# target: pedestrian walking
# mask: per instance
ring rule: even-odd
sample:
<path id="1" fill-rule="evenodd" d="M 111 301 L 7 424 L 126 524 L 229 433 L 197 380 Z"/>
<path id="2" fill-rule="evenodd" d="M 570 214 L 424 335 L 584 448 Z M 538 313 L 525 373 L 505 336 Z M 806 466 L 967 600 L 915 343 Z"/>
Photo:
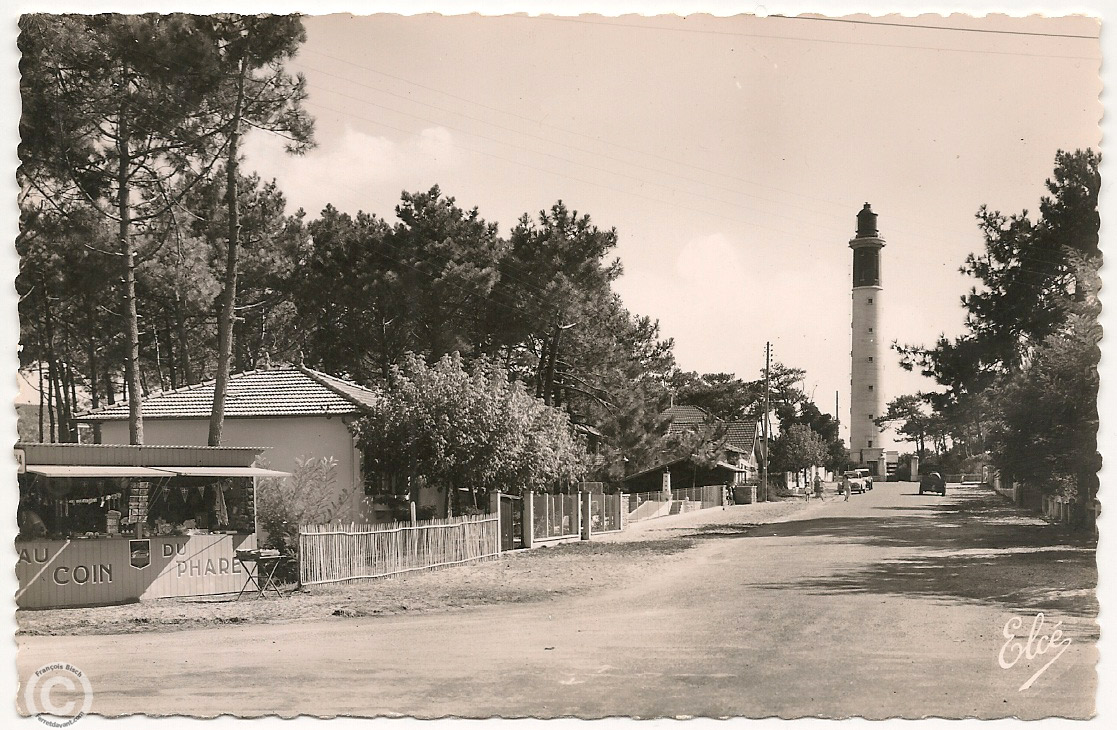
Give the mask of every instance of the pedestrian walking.
<path id="1" fill-rule="evenodd" d="M 814 492 L 817 499 L 823 499 L 823 488 L 822 481 L 820 475 L 816 474 L 814 481 Z"/>
<path id="2" fill-rule="evenodd" d="M 843 483 L 845 495 L 845 501 L 849 501 L 850 496 L 851 492 L 851 481 L 849 476 L 843 476 Z"/>

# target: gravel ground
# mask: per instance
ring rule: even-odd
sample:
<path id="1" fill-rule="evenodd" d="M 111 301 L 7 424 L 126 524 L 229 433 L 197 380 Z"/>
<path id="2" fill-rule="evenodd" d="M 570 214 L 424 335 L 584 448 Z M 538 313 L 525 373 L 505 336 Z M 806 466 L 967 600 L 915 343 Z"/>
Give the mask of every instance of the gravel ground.
<path id="1" fill-rule="evenodd" d="M 443 611 L 490 604 L 547 601 L 562 596 L 627 586 L 665 569 L 696 544 L 695 538 L 714 525 L 746 522 L 756 524 L 781 521 L 806 507 L 801 499 L 707 510 L 634 523 L 624 532 L 598 536 L 591 542 L 574 542 L 505 554 L 495 559 L 433 571 L 422 571 L 395 577 L 341 585 L 315 586 L 299 591 L 288 588 L 283 599 L 245 594 L 238 602 L 227 596 L 158 599 L 116 606 L 17 611 L 19 635 L 61 635 L 110 634 L 176 630 L 230 624 L 294 622 L 328 618 L 391 615 L 409 612 Z"/>

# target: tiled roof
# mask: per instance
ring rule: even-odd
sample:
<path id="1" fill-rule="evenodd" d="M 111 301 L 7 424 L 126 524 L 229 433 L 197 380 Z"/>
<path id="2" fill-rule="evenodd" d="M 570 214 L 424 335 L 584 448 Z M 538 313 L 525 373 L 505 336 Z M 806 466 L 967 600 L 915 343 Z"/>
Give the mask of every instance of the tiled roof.
<path id="1" fill-rule="evenodd" d="M 668 408 L 662 415 L 670 421 L 667 431 L 667 436 L 677 436 L 693 429 L 698 426 L 714 419 L 701 407 L 686 405 L 679 405 Z"/>
<path id="2" fill-rule="evenodd" d="M 225 404 L 226 418 L 247 417 L 274 417 L 320 415 L 342 415 L 356 413 L 375 402 L 376 392 L 350 382 L 304 368 L 278 368 L 251 371 L 230 375 Z M 143 400 L 141 407 L 144 418 L 208 418 L 211 412 L 215 382 L 211 380 L 200 384 L 152 394 Z M 82 421 L 108 421 L 125 419 L 129 416 L 127 401 L 88 412 L 77 418 Z"/>
<path id="3" fill-rule="evenodd" d="M 361 406 L 370 407 L 374 406 L 378 397 L 376 392 L 352 382 L 330 375 L 303 367 L 302 371 L 322 384 Z"/>
<path id="4" fill-rule="evenodd" d="M 726 440 L 729 445 L 744 453 L 750 453 L 753 451 L 758 430 L 756 422 L 749 422 L 739 421 L 727 424 Z"/>
<path id="5" fill-rule="evenodd" d="M 710 414 L 700 407 L 689 405 L 676 405 L 669 408 L 664 412 L 664 416 L 670 419 L 673 423 L 677 423 L 685 425 L 692 425 L 706 422 L 711 419 Z"/>

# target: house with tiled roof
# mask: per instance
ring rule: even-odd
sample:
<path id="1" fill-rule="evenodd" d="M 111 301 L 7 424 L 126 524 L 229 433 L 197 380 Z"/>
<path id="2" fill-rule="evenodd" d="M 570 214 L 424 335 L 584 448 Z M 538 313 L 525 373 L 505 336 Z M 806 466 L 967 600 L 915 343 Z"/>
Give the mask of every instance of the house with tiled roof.
<path id="1" fill-rule="evenodd" d="M 623 488 L 628 492 L 660 491 L 667 475 L 675 488 L 716 485 L 738 486 L 756 483 L 763 451 L 758 422 L 752 420 L 724 422 L 697 406 L 685 405 L 673 405 L 662 414 L 669 421 L 666 433 L 667 438 L 682 439 L 688 434 L 708 429 L 714 442 L 708 445 L 713 452 L 701 458 L 691 455 L 665 459 L 652 467 L 627 476 Z"/>
<path id="2" fill-rule="evenodd" d="M 222 446 L 268 446 L 266 467 L 294 473 L 298 459 L 333 457 L 337 462 L 335 493 L 329 499 L 337 503 L 335 519 L 359 521 L 370 519 L 364 491 L 360 454 L 348 426 L 377 400 L 378 393 L 355 383 L 303 367 L 282 367 L 233 374 L 228 381 L 222 437 Z M 141 402 L 145 445 L 206 445 L 215 386 L 212 380 L 198 384 L 150 394 Z M 128 402 L 120 402 L 78 415 L 78 421 L 98 428 L 102 443 L 129 443 Z"/>
<path id="3" fill-rule="evenodd" d="M 705 410 L 697 406 L 687 405 L 671 405 L 661 416 L 669 421 L 667 436 L 677 436 L 706 424 L 717 420 Z"/>

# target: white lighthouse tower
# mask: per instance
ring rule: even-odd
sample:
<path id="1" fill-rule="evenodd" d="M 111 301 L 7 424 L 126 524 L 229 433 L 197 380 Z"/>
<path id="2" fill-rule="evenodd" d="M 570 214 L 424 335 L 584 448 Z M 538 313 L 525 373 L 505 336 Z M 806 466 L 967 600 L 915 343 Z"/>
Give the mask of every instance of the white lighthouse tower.
<path id="1" fill-rule="evenodd" d="M 883 476 L 887 473 L 887 464 L 881 431 L 873 420 L 884 413 L 884 396 L 881 390 L 882 371 L 880 313 L 882 308 L 881 249 L 886 245 L 877 228 L 877 216 L 872 210 L 868 202 L 857 215 L 857 235 L 848 243 L 853 250 L 851 378 L 850 417 L 850 453 L 852 462 L 865 465 L 874 475 Z"/>

